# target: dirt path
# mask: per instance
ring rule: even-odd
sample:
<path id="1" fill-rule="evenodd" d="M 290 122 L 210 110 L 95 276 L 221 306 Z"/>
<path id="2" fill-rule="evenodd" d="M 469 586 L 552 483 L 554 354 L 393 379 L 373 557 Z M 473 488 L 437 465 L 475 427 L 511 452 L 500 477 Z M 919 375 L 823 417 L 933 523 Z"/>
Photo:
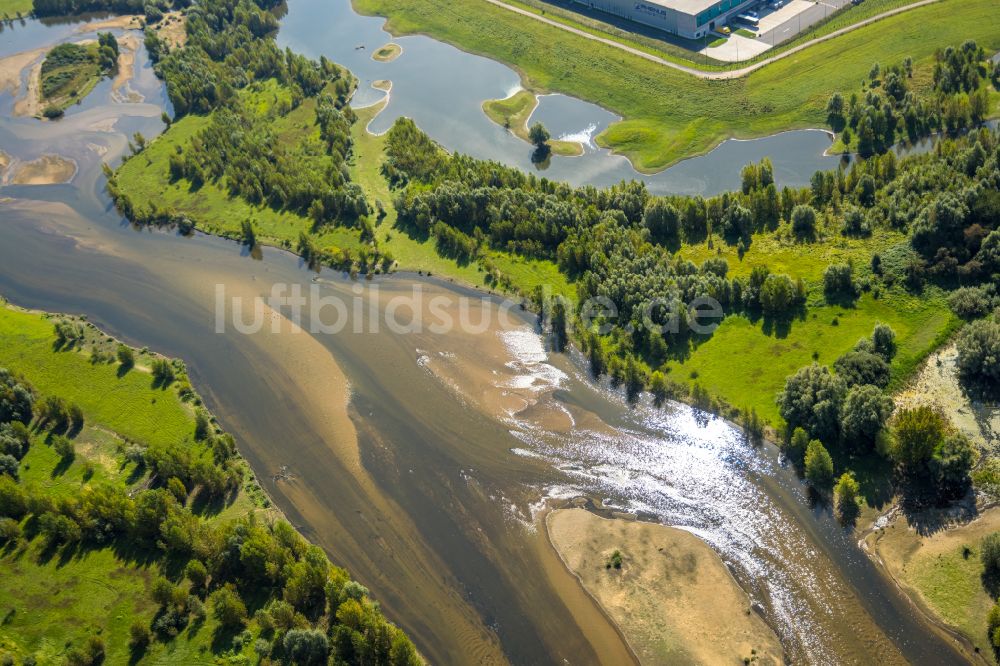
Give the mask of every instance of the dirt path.
<path id="1" fill-rule="evenodd" d="M 658 64 L 707 80 L 724 80 L 740 78 L 774 62 L 797 53 L 814 45 L 834 38 L 886 18 L 923 6 L 938 2 L 941 0 L 923 0 L 887 11 L 833 32 L 806 42 L 772 57 L 739 69 L 721 72 L 704 70 L 676 63 L 633 47 L 628 46 L 609 38 L 604 38 L 509 4 L 500 0 L 485 0 L 492 4 L 518 14 L 541 22 L 584 38 L 616 48 Z"/>

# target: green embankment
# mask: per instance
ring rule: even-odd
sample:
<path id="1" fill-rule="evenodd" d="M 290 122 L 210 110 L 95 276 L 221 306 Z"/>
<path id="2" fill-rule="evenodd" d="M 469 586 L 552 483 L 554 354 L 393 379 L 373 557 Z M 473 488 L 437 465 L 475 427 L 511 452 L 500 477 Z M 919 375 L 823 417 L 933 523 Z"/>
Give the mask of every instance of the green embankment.
<path id="1" fill-rule="evenodd" d="M 528 91 L 522 90 L 507 98 L 496 100 L 489 100 L 483 103 L 483 110 L 490 119 L 497 124 L 508 129 L 516 136 L 526 142 L 530 142 L 528 124 L 531 116 L 538 104 L 537 95 Z M 565 156 L 578 156 L 583 154 L 582 144 L 554 139 L 547 142 L 553 154 Z"/>
<path id="2" fill-rule="evenodd" d="M 305 216 L 264 205 L 252 205 L 240 196 L 231 196 L 224 181 L 205 183 L 195 191 L 187 180 L 171 181 L 169 159 L 179 146 L 187 147 L 196 135 L 210 123 L 210 116 L 188 115 L 176 121 L 159 137 L 138 154 L 130 158 L 118 171 L 116 177 L 119 189 L 135 202 L 155 202 L 160 209 L 169 209 L 192 218 L 201 231 L 239 239 L 243 221 L 252 220 L 258 241 L 285 247 L 294 247 L 302 231 L 313 232 L 313 222 Z M 306 98 L 296 109 L 273 120 L 272 129 L 282 142 L 290 145 L 310 137 L 318 137 L 318 129 L 315 123 L 315 98 Z M 263 115 L 274 105 L 291 97 L 289 91 L 272 80 L 253 86 L 242 93 L 245 105 Z M 361 245 L 358 230 L 325 224 L 313 234 L 319 248 L 355 249 Z"/>
<path id="3" fill-rule="evenodd" d="M 786 129 L 825 125 L 825 104 L 833 90 L 854 90 L 875 62 L 892 63 L 912 55 L 917 66 L 928 65 L 936 49 L 972 38 L 991 51 L 1000 48 L 993 0 L 947 0 L 900 14 L 812 47 L 737 80 L 708 81 L 659 65 L 611 46 L 594 42 L 479 0 L 355 0 L 358 10 L 389 17 L 389 27 L 396 33 L 424 33 L 510 64 L 520 70 L 525 87 L 536 92 L 563 92 L 598 104 L 624 117 L 598 137 L 598 142 L 628 156 L 636 167 L 645 172 L 659 171 L 682 158 L 705 152 L 725 138 L 762 136 Z"/>
<path id="4" fill-rule="evenodd" d="M 195 419 L 193 407 L 180 399 L 178 381 L 166 388 L 154 388 L 149 368 L 154 356 L 136 350 L 136 365 L 124 374 L 117 363 L 91 362 L 90 355 L 75 348 L 56 351 L 52 318 L 0 305 L 0 366 L 23 375 L 41 395 L 55 395 L 82 407 L 86 425 L 74 439 L 76 454 L 68 466 L 46 441 L 46 432 L 36 432 L 20 467 L 20 483 L 37 488 L 50 498 L 77 498 L 94 485 L 109 481 L 138 489 L 149 483 L 149 473 L 123 460 L 122 449 L 125 443 L 174 445 L 193 442 Z M 165 572 L 159 560 L 144 561 L 116 548 L 82 548 L 75 551 L 53 552 L 44 546 L 42 536 L 0 548 L 0 579 L 12 584 L 0 585 L 0 654 L 34 655 L 39 664 L 64 663 L 70 648 L 80 646 L 90 636 L 100 635 L 107 649 L 106 664 L 129 664 L 129 628 L 135 620 L 150 622 L 158 608 L 150 598 L 152 580 Z M 198 630 L 184 631 L 169 643 L 153 641 L 142 663 L 211 663 L 216 622 L 210 614 Z M 242 489 L 233 503 L 208 521 L 228 520 L 258 510 L 248 494 Z M 89 325 L 86 329 L 86 346 L 113 352 L 118 345 Z"/>
<path id="5" fill-rule="evenodd" d="M 16 18 L 19 14 L 23 17 L 32 13 L 33 9 L 33 0 L 0 0 L 0 17 Z"/>

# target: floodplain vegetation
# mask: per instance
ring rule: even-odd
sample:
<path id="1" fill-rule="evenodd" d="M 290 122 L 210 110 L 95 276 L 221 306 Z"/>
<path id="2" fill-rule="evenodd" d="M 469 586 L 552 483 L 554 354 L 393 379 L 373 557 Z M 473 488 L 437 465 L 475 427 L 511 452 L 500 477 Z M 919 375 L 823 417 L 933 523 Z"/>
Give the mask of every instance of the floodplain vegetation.
<path id="1" fill-rule="evenodd" d="M 83 100 L 103 77 L 113 74 L 118 65 L 119 47 L 117 40 L 112 33 L 99 33 L 97 42 L 80 44 L 76 43 L 67 43 L 59 44 L 48 52 L 42 63 L 40 73 L 40 100 L 43 106 L 43 115 L 48 118 L 56 118 L 62 116 L 66 108 Z"/>
<path id="2" fill-rule="evenodd" d="M 273 508 L 236 450 L 233 438 L 221 430 L 189 383 L 182 363 L 118 343 L 84 320 L 31 313 L 3 306 L 0 311 L 0 573 L 9 584 L 0 588 L 0 660 L 21 664 L 179 663 L 382 664 L 421 664 L 409 639 L 384 618 L 366 589 L 328 561 L 322 550 L 307 543 Z"/>

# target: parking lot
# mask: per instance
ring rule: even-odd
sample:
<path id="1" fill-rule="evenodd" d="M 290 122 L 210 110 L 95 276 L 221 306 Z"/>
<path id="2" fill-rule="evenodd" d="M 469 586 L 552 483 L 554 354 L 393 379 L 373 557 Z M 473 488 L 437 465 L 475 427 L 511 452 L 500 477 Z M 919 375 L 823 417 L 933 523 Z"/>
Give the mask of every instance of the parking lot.
<path id="1" fill-rule="evenodd" d="M 788 4 L 776 11 L 766 15 L 762 14 L 759 26 L 757 39 L 771 46 L 781 43 L 808 29 L 810 26 L 849 4 L 850 0 L 823 0 L 819 2 L 813 2 L 809 0 L 793 0 Z"/>
<path id="2" fill-rule="evenodd" d="M 743 61 L 760 54 L 776 45 L 789 40 L 848 4 L 851 0 L 791 0 L 779 8 L 774 10 L 768 3 L 760 3 L 757 9 L 760 17 L 756 28 L 746 25 L 735 17 L 730 18 L 729 26 L 733 31 L 725 43 L 704 48 L 700 52 L 717 60 L 728 62 Z M 749 29 L 758 35 L 754 38 L 746 37 L 736 34 L 736 30 L 742 28 Z"/>

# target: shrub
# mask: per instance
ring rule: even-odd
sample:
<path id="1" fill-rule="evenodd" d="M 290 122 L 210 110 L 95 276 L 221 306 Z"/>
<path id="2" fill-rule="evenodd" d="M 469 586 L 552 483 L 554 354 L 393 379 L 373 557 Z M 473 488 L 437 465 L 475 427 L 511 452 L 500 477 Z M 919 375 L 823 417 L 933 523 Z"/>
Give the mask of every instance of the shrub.
<path id="1" fill-rule="evenodd" d="M 825 269 L 824 274 L 824 291 L 828 296 L 839 295 L 852 297 L 856 295 L 856 290 L 853 279 L 853 268 L 848 264 L 832 264 Z"/>
<path id="2" fill-rule="evenodd" d="M 870 384 L 884 389 L 890 382 L 890 367 L 881 356 L 865 351 L 851 351 L 838 358 L 834 365 L 834 369 L 839 377 L 843 378 L 848 386 L 854 386 Z"/>
<path id="3" fill-rule="evenodd" d="M 993 532 L 983 538 L 981 545 L 981 560 L 984 567 L 987 572 L 995 575 L 1000 573 L 1000 532 Z"/>
<path id="4" fill-rule="evenodd" d="M 294 663 L 306 666 L 325 663 L 329 652 L 329 643 L 325 634 L 321 631 L 310 629 L 292 629 L 284 636 L 283 645 L 286 653 Z"/>
<path id="5" fill-rule="evenodd" d="M 973 287 L 963 287 L 952 292 L 948 298 L 948 303 L 953 312 L 958 316 L 967 320 L 985 316 L 989 313 L 992 305 L 992 300 L 984 289 Z"/>

